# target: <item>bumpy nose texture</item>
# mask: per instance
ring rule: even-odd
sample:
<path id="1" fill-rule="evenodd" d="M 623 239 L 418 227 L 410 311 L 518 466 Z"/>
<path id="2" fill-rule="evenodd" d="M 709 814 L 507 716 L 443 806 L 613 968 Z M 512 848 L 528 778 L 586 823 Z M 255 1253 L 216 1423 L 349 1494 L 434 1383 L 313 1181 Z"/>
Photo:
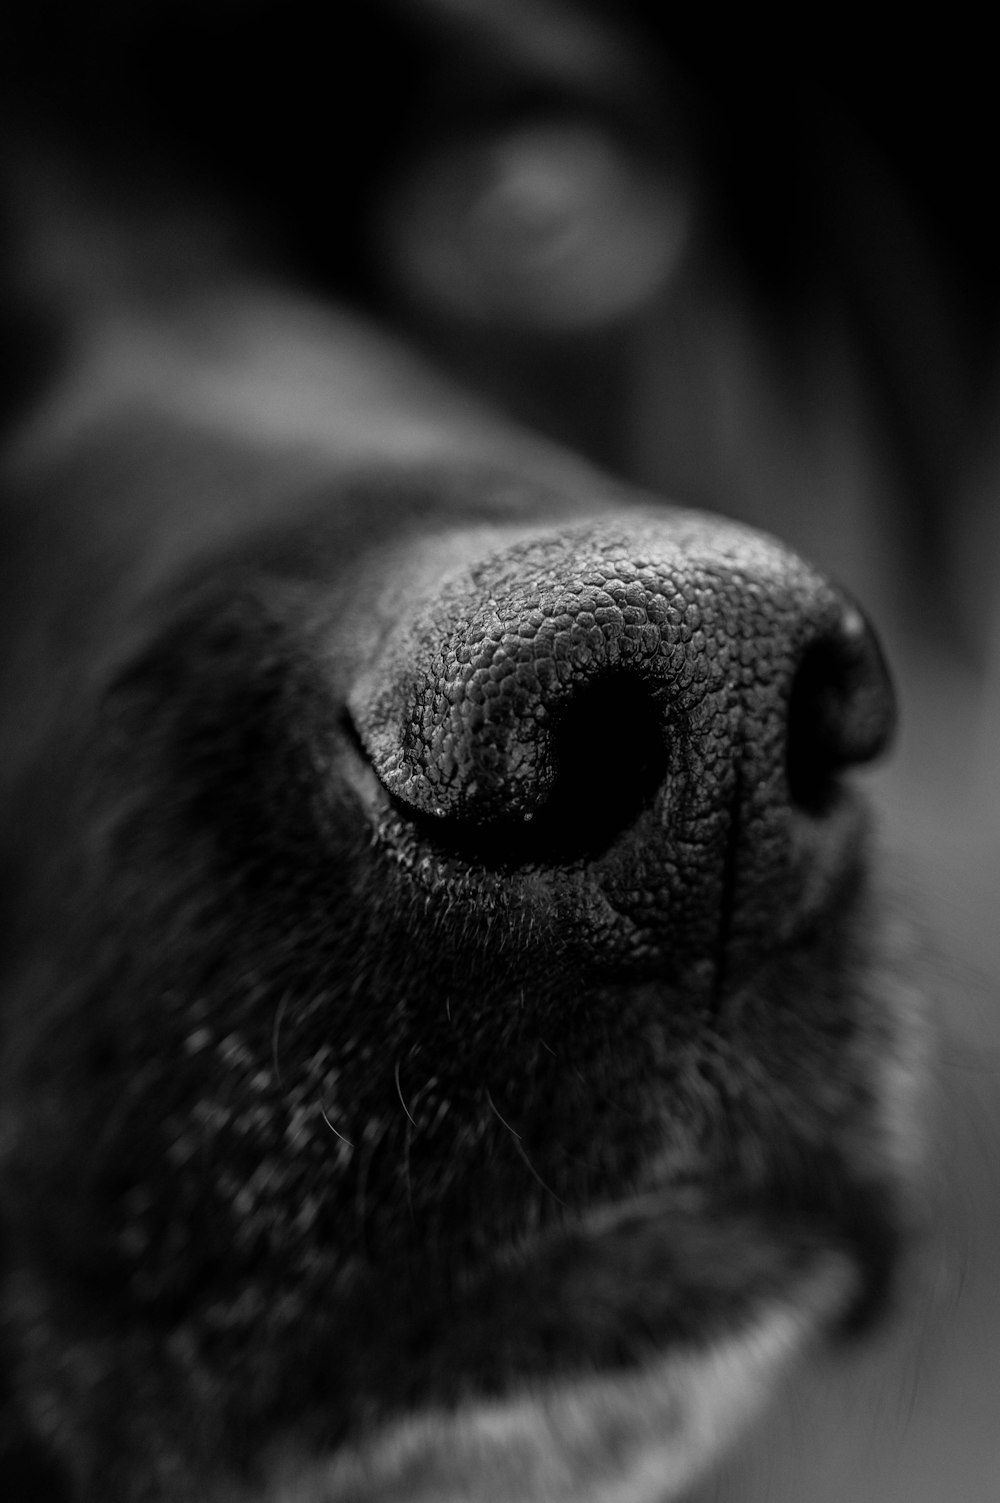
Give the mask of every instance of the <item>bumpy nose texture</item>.
<path id="1" fill-rule="evenodd" d="M 706 827 L 723 805 L 731 822 L 735 778 L 750 809 L 779 801 L 821 813 L 841 768 L 876 755 L 890 736 L 893 714 L 891 689 L 876 645 L 857 609 L 817 573 L 779 544 L 731 524 L 682 512 L 636 513 L 623 525 L 591 523 L 519 540 L 452 574 L 412 605 L 351 698 L 351 711 L 366 751 L 386 789 L 415 813 L 469 833 L 527 826 L 559 809 L 564 824 L 577 822 L 582 850 L 593 826 L 596 844 L 614 835 L 607 822 L 623 824 L 683 765 L 688 807 Z"/>

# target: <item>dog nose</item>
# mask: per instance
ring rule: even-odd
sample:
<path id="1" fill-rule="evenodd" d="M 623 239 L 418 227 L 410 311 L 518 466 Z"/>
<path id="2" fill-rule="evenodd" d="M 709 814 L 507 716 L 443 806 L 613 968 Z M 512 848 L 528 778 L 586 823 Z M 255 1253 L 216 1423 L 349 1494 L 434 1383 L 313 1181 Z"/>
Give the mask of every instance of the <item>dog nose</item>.
<path id="1" fill-rule="evenodd" d="M 890 739 L 894 718 L 893 691 L 876 639 L 855 604 L 782 545 L 734 525 L 677 511 L 620 525 L 590 524 L 519 539 L 449 574 L 397 624 L 350 706 L 363 743 L 385 789 L 429 831 L 470 855 L 550 864 L 597 856 L 635 826 L 647 809 L 657 809 L 655 841 L 669 839 L 680 862 L 685 841 L 710 840 L 720 823 L 772 845 L 777 822 L 821 820 L 835 807 L 844 769 L 875 757 Z"/>

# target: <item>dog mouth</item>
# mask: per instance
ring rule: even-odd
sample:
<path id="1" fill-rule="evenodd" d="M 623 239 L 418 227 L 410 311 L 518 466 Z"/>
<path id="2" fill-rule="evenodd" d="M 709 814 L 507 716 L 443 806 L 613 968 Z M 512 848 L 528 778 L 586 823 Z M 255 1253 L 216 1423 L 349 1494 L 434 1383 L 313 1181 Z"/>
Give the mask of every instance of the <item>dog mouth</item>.
<path id="1" fill-rule="evenodd" d="M 843 1301 L 836 1320 L 852 1323 L 871 1299 L 873 1280 L 885 1276 L 870 1256 L 863 1260 L 846 1235 L 836 1235 L 800 1213 L 711 1205 L 697 1189 L 674 1186 L 599 1204 L 574 1221 L 506 1251 L 451 1302 L 451 1318 L 459 1330 L 466 1323 L 490 1335 L 476 1343 L 480 1350 L 507 1348 L 503 1376 L 508 1379 L 514 1366 L 518 1377 L 569 1370 L 594 1371 L 633 1367 L 668 1349 L 701 1347 L 748 1324 L 761 1307 L 780 1301 L 786 1291 L 819 1268 L 835 1260 L 852 1273 L 842 1279 Z M 492 1382 L 501 1383 L 499 1361 Z"/>
<path id="2" fill-rule="evenodd" d="M 796 1290 L 829 1285 L 816 1331 L 844 1339 L 866 1331 L 889 1311 L 910 1236 L 909 1192 L 886 1159 L 877 1091 L 885 1058 L 893 1046 L 860 975 L 868 964 L 854 924 L 869 898 L 865 864 L 858 852 L 819 919 L 801 920 L 793 938 L 737 981 L 716 971 L 702 991 L 664 978 L 660 958 L 641 958 L 599 980 L 566 966 L 556 981 L 536 959 L 524 962 L 541 991 L 521 993 L 517 1024 L 479 1057 L 480 1091 L 498 1150 L 485 1174 L 465 1163 L 446 1280 L 420 1260 L 420 1295 L 401 1314 L 413 1383 L 400 1402 L 502 1394 L 524 1382 L 645 1368 L 665 1351 L 701 1349 L 751 1327 L 762 1310 L 797 1300 Z M 436 1108 L 430 1099 L 411 1118 L 414 1173 L 419 1174 L 418 1132 Z"/>
<path id="3" fill-rule="evenodd" d="M 674 1186 L 601 1203 L 558 1226 L 505 1247 L 444 1292 L 435 1276 L 421 1278 L 419 1299 L 403 1286 L 399 1306 L 383 1294 L 380 1307 L 392 1328 L 392 1337 L 368 1339 L 366 1375 L 379 1395 L 383 1416 L 510 1398 L 524 1392 L 551 1392 L 601 1376 L 616 1378 L 655 1372 L 664 1359 L 683 1361 L 749 1338 L 778 1311 L 785 1311 L 797 1329 L 799 1341 L 853 1338 L 883 1314 L 899 1254 L 898 1233 L 874 1195 L 856 1186 L 851 1216 L 811 1217 L 807 1209 L 712 1204 L 695 1188 Z M 347 1435 L 353 1429 L 348 1405 Z"/>

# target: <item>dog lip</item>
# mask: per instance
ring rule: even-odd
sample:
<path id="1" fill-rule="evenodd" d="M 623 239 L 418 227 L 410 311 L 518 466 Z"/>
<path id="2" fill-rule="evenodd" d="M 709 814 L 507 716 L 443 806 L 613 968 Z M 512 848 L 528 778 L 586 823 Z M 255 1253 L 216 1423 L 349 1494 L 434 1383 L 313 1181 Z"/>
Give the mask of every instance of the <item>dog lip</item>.
<path id="1" fill-rule="evenodd" d="M 506 1365 L 499 1382 L 504 1387 L 524 1377 L 548 1377 L 571 1372 L 636 1369 L 667 1350 L 702 1348 L 749 1325 L 765 1307 L 794 1302 L 797 1290 L 821 1272 L 837 1269 L 837 1293 L 820 1322 L 833 1331 L 865 1297 L 870 1277 L 861 1252 L 827 1226 L 790 1211 L 781 1215 L 760 1207 L 717 1205 L 698 1188 L 668 1186 L 600 1204 L 496 1253 L 471 1273 L 450 1302 L 446 1348 L 453 1346 L 459 1362 L 472 1330 L 481 1344 L 494 1335 Z"/>

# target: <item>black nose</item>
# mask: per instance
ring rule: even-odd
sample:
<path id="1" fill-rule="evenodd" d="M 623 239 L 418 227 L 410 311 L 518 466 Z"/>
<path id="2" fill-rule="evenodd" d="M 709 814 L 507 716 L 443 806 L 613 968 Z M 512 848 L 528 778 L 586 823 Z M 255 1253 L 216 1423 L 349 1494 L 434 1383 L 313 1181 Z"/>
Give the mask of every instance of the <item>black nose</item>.
<path id="1" fill-rule="evenodd" d="M 783 772 L 787 801 L 817 814 L 829 803 L 842 769 L 872 759 L 888 744 L 895 718 L 892 688 L 876 639 L 856 606 L 788 550 L 757 535 L 718 521 L 675 512 L 628 529 L 589 525 L 516 542 L 448 578 L 397 630 L 351 707 L 384 786 L 416 812 L 474 830 L 549 819 L 554 806 L 575 822 L 582 842 L 595 819 L 608 834 L 607 802 L 624 812 L 666 773 L 671 736 L 699 737 L 712 766 L 741 757 L 769 781 Z"/>
<path id="2" fill-rule="evenodd" d="M 636 513 L 626 523 L 590 523 L 518 539 L 421 586 L 414 600 L 400 582 L 401 618 L 351 697 L 351 709 L 362 741 L 382 784 L 429 838 L 474 862 L 553 865 L 617 861 L 614 891 L 646 925 L 675 929 L 683 912 L 695 929 L 708 911 L 728 902 L 735 921 L 761 904 L 797 901 L 806 858 L 820 849 L 823 825 L 842 829 L 843 770 L 876 756 L 891 738 L 894 695 L 877 643 L 856 605 L 783 546 L 734 525 L 684 512 Z"/>

